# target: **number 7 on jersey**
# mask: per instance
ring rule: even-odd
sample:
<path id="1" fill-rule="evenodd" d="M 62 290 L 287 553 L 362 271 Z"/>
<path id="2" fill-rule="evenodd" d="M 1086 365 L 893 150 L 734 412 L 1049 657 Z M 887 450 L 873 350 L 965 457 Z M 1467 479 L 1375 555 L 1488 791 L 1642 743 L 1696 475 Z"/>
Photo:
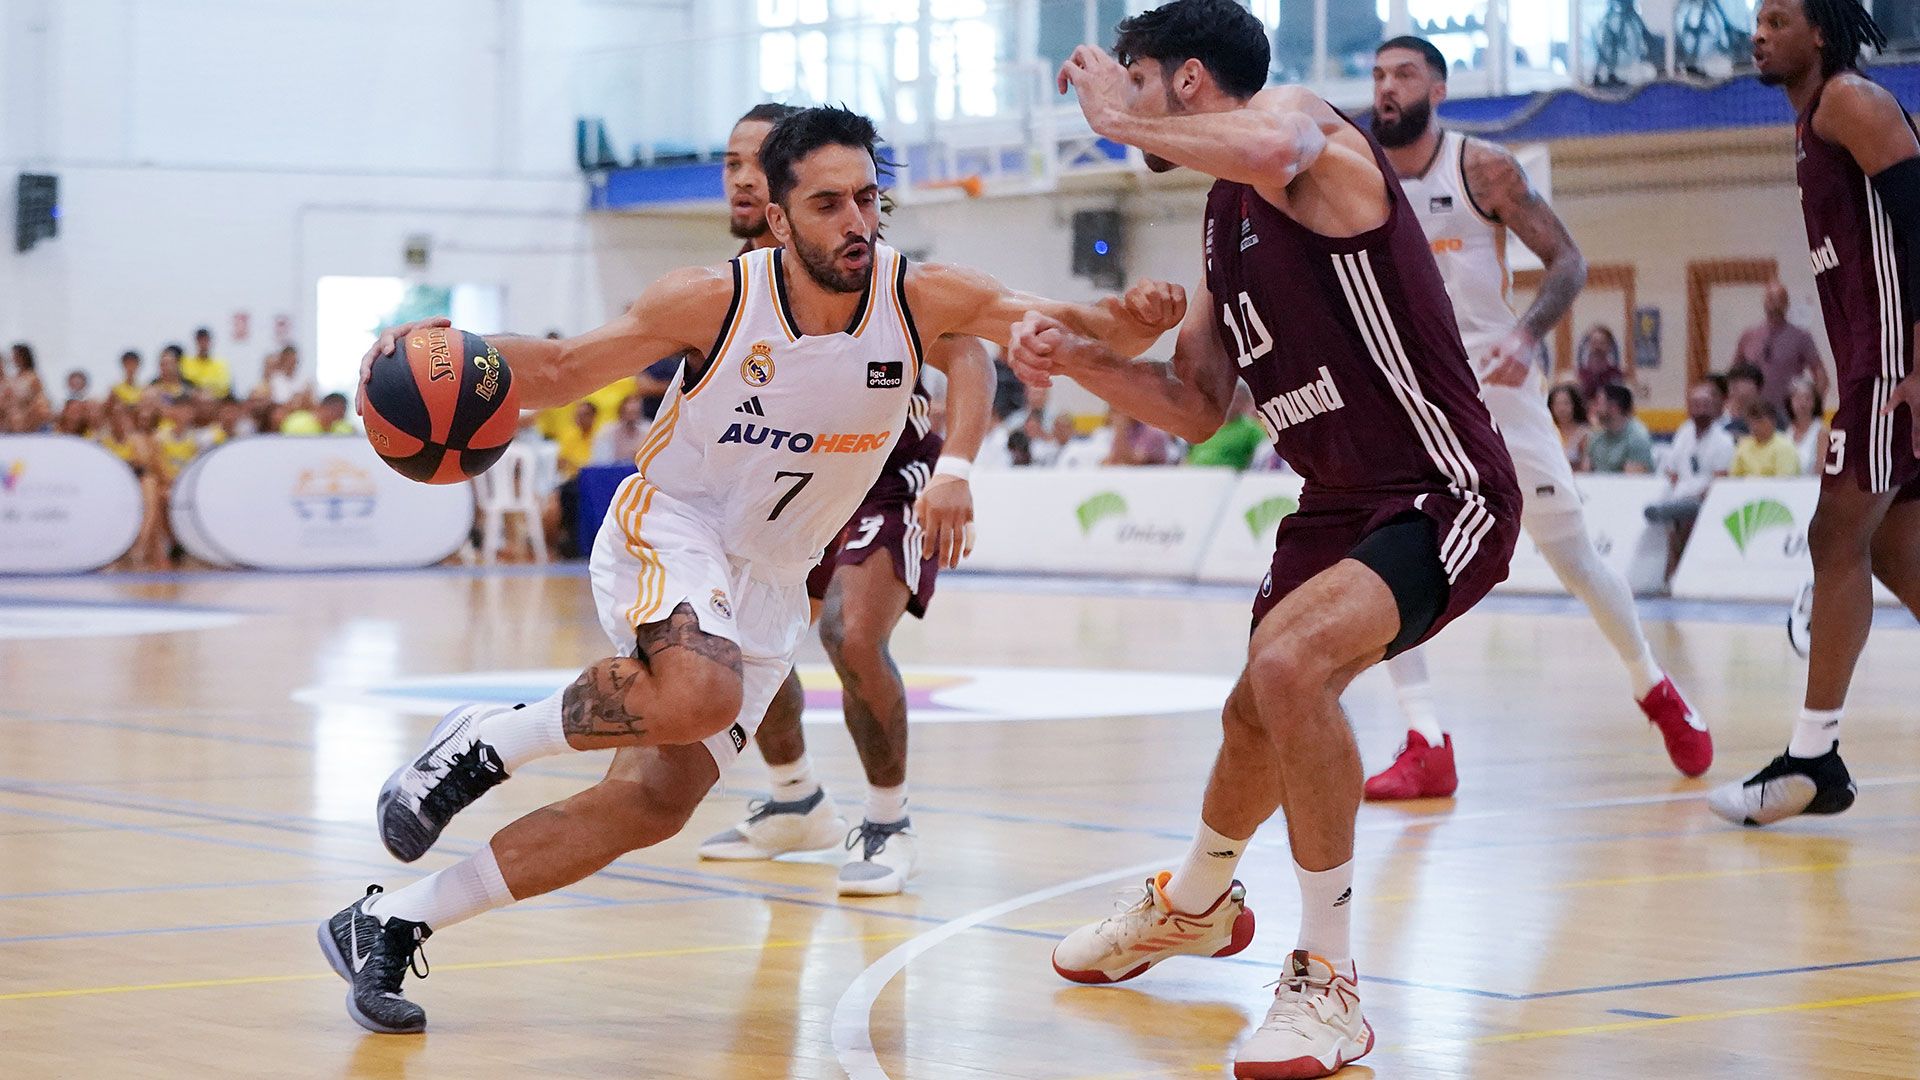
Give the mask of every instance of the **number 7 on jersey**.
<path id="1" fill-rule="evenodd" d="M 798 482 L 776 502 L 767 520 L 771 521 L 776 520 L 797 495 L 806 487 L 815 474 L 811 472 L 798 472 L 782 471 L 776 473 L 776 481 L 791 478 L 797 478 Z"/>

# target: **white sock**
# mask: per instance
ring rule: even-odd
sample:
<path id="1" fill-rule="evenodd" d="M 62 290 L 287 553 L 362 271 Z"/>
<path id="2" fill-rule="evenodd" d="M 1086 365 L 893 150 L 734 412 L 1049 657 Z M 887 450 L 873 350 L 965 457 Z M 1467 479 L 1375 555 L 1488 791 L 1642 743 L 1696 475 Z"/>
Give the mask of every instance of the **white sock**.
<path id="1" fill-rule="evenodd" d="M 802 799 L 813 799 L 813 793 L 820 790 L 820 781 L 813 779 L 813 759 L 802 753 L 799 760 L 788 765 L 767 765 L 767 782 L 773 789 L 767 796 L 775 802 L 798 802 Z"/>
<path id="2" fill-rule="evenodd" d="M 487 714 L 480 719 L 476 735 L 496 751 L 509 775 L 530 761 L 571 751 L 572 747 L 567 742 L 561 718 L 561 704 L 565 688 L 539 701 Z"/>
<path id="3" fill-rule="evenodd" d="M 891 788 L 869 787 L 864 812 L 865 820 L 877 824 L 892 824 L 907 819 L 908 787 L 904 784 Z"/>
<path id="4" fill-rule="evenodd" d="M 434 932 L 514 902 L 489 844 L 465 859 L 395 891 L 381 894 L 369 901 L 362 910 L 384 921 L 395 917 L 424 924 Z"/>
<path id="5" fill-rule="evenodd" d="M 1182 863 L 1173 873 L 1163 892 L 1174 910 L 1190 914 L 1199 914 L 1211 908 L 1231 886 L 1238 863 L 1247 849 L 1248 839 L 1234 839 L 1215 831 L 1202 820 L 1194 841 Z"/>
<path id="6" fill-rule="evenodd" d="M 1327 871 L 1309 871 L 1295 864 L 1302 895 L 1301 927 L 1296 948 L 1318 955 L 1338 968 L 1351 960 L 1350 933 L 1353 865 L 1352 859 Z"/>
<path id="7" fill-rule="evenodd" d="M 1445 733 L 1433 704 L 1428 670 L 1422 650 L 1416 649 L 1398 655 L 1386 662 L 1386 667 L 1407 723 L 1408 730 L 1419 734 L 1434 748 L 1443 744 Z"/>
<path id="8" fill-rule="evenodd" d="M 1628 669 L 1636 701 L 1643 699 L 1666 677 L 1646 641 L 1631 590 L 1624 579 L 1607 566 L 1588 538 L 1583 521 L 1578 530 L 1560 539 L 1535 543 L 1567 590 L 1584 603 L 1595 622 Z"/>
<path id="9" fill-rule="evenodd" d="M 1823 756 L 1837 743 L 1843 710 L 1815 710 L 1803 708 L 1794 727 L 1788 750 L 1790 756 L 1801 758 L 1813 758 Z"/>

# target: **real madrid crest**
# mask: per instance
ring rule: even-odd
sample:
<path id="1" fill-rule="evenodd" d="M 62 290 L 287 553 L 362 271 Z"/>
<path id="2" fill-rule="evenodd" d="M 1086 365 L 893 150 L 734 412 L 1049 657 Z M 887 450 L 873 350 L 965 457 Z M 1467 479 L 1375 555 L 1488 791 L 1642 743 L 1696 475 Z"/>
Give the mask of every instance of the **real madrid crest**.
<path id="1" fill-rule="evenodd" d="M 733 614 L 729 600 L 725 592 L 718 588 L 714 588 L 711 593 L 710 602 L 714 610 L 725 618 L 732 618 Z"/>
<path id="2" fill-rule="evenodd" d="M 764 341 L 751 345 L 750 354 L 742 361 L 741 376 L 748 385 L 755 387 L 764 387 L 774 379 L 775 368 L 770 345 Z"/>

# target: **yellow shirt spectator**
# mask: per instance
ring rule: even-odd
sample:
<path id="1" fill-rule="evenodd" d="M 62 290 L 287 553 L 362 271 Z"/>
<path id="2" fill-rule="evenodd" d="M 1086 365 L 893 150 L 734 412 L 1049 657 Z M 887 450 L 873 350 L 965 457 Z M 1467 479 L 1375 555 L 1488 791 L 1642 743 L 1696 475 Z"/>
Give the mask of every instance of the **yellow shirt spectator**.
<path id="1" fill-rule="evenodd" d="M 565 418 L 554 440 L 558 446 L 558 470 L 563 477 L 571 478 L 592 461 L 595 435 L 603 423 L 593 401 L 584 399 L 573 406 L 572 415 Z"/>
<path id="2" fill-rule="evenodd" d="M 1792 440 L 1778 431 L 1774 431 L 1771 438 L 1763 442 L 1753 434 L 1739 439 L 1730 474 L 1735 477 L 1784 477 L 1800 475 L 1800 464 L 1798 452 Z"/>
<path id="3" fill-rule="evenodd" d="M 285 416 L 279 432 L 284 435 L 307 436 L 355 434 L 355 428 L 346 418 L 346 399 L 344 395 L 335 393 L 326 395 L 314 409 L 297 410 Z"/>
<path id="4" fill-rule="evenodd" d="M 190 355 L 183 358 L 180 363 L 181 376 L 194 388 L 215 399 L 223 399 L 230 396 L 232 385 L 231 371 L 226 361 L 215 356 L 199 357 Z"/>
<path id="5" fill-rule="evenodd" d="M 604 387 L 568 406 L 545 409 L 538 413 L 535 422 L 536 429 L 545 437 L 557 443 L 566 440 L 569 429 L 577 430 L 576 409 L 582 403 L 592 403 L 596 412 L 595 427 L 617 420 L 620 403 L 638 390 L 637 378 L 630 376 Z"/>
<path id="6" fill-rule="evenodd" d="M 113 398 L 122 404 L 128 406 L 135 406 L 139 404 L 145 392 L 145 388 L 135 383 L 115 383 L 110 389 Z"/>

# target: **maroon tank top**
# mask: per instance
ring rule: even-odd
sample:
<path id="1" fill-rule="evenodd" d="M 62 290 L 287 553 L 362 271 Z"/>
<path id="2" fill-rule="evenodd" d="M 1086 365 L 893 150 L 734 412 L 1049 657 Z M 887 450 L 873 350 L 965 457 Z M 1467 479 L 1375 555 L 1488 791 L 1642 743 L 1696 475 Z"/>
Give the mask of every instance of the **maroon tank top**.
<path id="1" fill-rule="evenodd" d="M 1909 370 L 1914 305 L 1906 287 L 1907 257 L 1869 180 L 1848 151 L 1821 138 L 1812 125 L 1825 85 L 1796 123 L 1797 177 L 1812 264 L 1841 391 L 1886 379 L 1888 390 Z"/>
<path id="2" fill-rule="evenodd" d="M 1358 125 L 1387 184 L 1392 209 L 1384 225 L 1352 238 L 1332 238 L 1316 234 L 1264 200 L 1249 185 L 1219 180 L 1209 194 L 1205 231 L 1206 268 L 1219 338 L 1258 402 L 1258 415 L 1280 455 L 1305 479 L 1302 510 L 1363 507 L 1408 494 L 1442 491 L 1517 509 L 1519 497 L 1510 459 L 1479 394 L 1449 299 L 1422 227 L 1379 145 Z"/>

